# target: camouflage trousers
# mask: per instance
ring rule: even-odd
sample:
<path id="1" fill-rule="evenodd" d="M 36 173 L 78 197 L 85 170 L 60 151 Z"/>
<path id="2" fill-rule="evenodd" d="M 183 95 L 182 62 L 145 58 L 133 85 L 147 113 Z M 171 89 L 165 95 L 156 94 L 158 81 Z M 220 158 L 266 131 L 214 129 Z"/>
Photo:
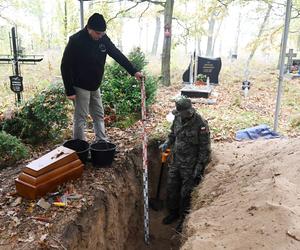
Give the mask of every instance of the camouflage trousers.
<path id="1" fill-rule="evenodd" d="M 183 216 L 189 212 L 190 206 L 191 193 L 195 186 L 195 182 L 193 176 L 194 168 L 193 163 L 191 166 L 183 165 L 179 163 L 174 163 L 169 166 L 167 185 L 167 207 L 170 213 L 178 213 Z"/>

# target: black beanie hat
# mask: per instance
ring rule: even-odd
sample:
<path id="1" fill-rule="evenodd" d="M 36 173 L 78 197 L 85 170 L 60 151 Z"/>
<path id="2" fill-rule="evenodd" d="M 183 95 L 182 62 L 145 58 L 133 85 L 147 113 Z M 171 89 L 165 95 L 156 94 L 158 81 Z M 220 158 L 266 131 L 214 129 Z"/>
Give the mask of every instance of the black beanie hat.
<path id="1" fill-rule="evenodd" d="M 90 16 L 87 23 L 88 27 L 89 28 L 99 32 L 107 30 L 106 29 L 106 22 L 103 16 L 104 15 L 102 15 L 98 13 L 95 13 L 91 16 Z"/>

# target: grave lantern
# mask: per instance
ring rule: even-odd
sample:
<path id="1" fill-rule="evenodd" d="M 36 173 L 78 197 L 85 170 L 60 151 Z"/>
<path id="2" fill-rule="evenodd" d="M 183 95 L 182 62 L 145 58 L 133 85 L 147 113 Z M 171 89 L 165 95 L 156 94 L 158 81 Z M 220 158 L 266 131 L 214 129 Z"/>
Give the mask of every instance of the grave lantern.
<path id="1" fill-rule="evenodd" d="M 249 89 L 250 89 L 250 83 L 251 85 L 250 81 L 246 80 L 242 82 L 242 89 L 244 92 L 244 96 L 247 97 Z"/>

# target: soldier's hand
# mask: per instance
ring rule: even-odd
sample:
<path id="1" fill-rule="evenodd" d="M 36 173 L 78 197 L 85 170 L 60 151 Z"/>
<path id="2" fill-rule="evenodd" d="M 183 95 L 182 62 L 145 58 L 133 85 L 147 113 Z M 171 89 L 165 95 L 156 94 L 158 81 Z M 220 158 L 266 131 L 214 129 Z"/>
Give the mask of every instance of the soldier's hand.
<path id="1" fill-rule="evenodd" d="M 162 152 L 165 152 L 167 150 L 168 144 L 166 143 L 164 143 L 160 145 L 159 148 Z"/>

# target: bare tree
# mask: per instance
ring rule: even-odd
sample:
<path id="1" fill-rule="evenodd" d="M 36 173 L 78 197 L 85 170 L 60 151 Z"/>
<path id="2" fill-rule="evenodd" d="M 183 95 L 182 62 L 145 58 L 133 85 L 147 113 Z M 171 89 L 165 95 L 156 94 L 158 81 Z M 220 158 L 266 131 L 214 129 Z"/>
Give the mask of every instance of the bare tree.
<path id="1" fill-rule="evenodd" d="M 235 40 L 233 51 L 233 54 L 238 55 L 239 39 L 240 34 L 241 30 L 240 28 L 241 20 L 241 11 L 239 14 L 237 28 Z"/>
<path id="2" fill-rule="evenodd" d="M 152 49 L 151 53 L 152 55 L 156 55 L 157 53 L 158 44 L 159 36 L 161 28 L 161 22 L 160 17 L 158 14 L 156 17 L 156 24 L 155 33 L 153 41 Z"/>
<path id="3" fill-rule="evenodd" d="M 272 4 L 270 3 L 268 3 L 268 8 L 264 17 L 264 19 L 260 27 L 259 32 L 257 36 L 256 41 L 255 41 L 250 54 L 247 60 L 246 65 L 246 69 L 248 69 L 251 61 L 252 60 L 257 49 L 260 44 L 260 39 L 265 29 L 265 27 L 270 16 L 270 15 L 272 8 Z"/>
<path id="4" fill-rule="evenodd" d="M 164 38 L 162 56 L 161 69 L 162 77 L 162 81 L 163 85 L 168 86 L 171 84 L 170 79 L 170 69 L 171 49 L 171 44 L 172 24 L 172 18 L 173 14 L 174 0 L 166 0 L 166 2 L 164 10 Z"/>
<path id="5" fill-rule="evenodd" d="M 108 22 L 115 18 L 119 15 L 129 11 L 134 8 L 139 4 L 144 2 L 148 2 L 148 5 L 146 9 L 141 15 L 143 15 L 145 11 L 149 8 L 149 3 L 150 3 L 162 6 L 164 11 L 164 34 L 163 49 L 162 53 L 161 72 L 162 81 L 163 85 L 169 86 L 171 84 L 170 79 L 170 68 L 171 48 L 172 20 L 173 14 L 174 0 L 166 0 L 165 2 L 161 1 L 149 0 L 138 0 L 140 1 L 129 0 L 135 3 L 135 5 L 125 10 L 119 11 L 114 17 L 109 20 L 108 21 Z"/>
<path id="6" fill-rule="evenodd" d="M 219 35 L 220 31 L 223 21 L 223 19 L 221 19 L 219 23 L 218 27 L 214 36 L 212 49 L 211 52 L 211 56 L 214 56 L 215 47 L 216 41 Z"/>
<path id="7" fill-rule="evenodd" d="M 67 5 L 67 1 L 65 0 L 64 3 L 64 33 L 63 31 L 64 35 L 64 39 L 65 43 L 67 43 L 68 27 L 68 18 Z"/>
<path id="8" fill-rule="evenodd" d="M 211 57 L 212 55 L 213 40 L 213 36 L 215 24 L 215 13 L 214 10 L 211 14 L 209 21 L 208 35 L 207 44 L 206 52 L 206 56 Z"/>

